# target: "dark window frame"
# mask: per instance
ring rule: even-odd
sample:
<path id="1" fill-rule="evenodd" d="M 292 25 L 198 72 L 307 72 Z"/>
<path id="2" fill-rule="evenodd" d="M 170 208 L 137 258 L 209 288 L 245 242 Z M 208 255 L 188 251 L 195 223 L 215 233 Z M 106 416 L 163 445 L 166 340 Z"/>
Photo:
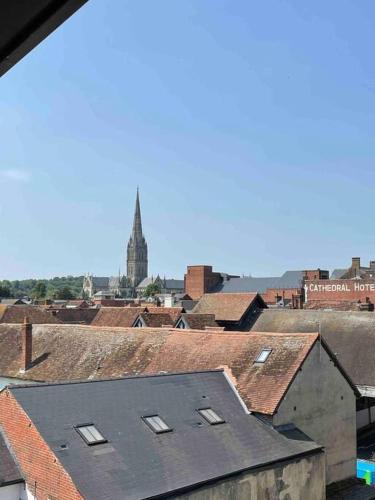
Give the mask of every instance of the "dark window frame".
<path id="1" fill-rule="evenodd" d="M 203 408 L 199 408 L 196 410 L 198 413 L 208 424 L 213 425 L 217 425 L 221 424 L 226 423 L 225 419 L 221 416 L 211 407 L 201 407 Z M 217 418 L 221 420 L 215 421 L 210 421 L 210 419 L 201 412 L 208 411 L 206 410 L 211 410 L 217 417 Z"/>
<path id="2" fill-rule="evenodd" d="M 161 434 L 171 432 L 173 432 L 174 429 L 171 427 L 169 425 L 159 414 L 148 414 L 141 417 L 144 422 L 151 430 L 153 432 L 156 434 Z M 169 428 L 165 429 L 157 430 L 148 419 L 153 418 L 158 417 L 163 423 L 163 424 Z"/>
<path id="3" fill-rule="evenodd" d="M 93 423 L 86 423 L 84 424 L 80 424 L 76 426 L 74 426 L 74 428 L 79 435 L 84 441 L 88 446 L 94 446 L 100 444 L 107 443 L 108 441 L 109 440 L 104 437 L 104 435 L 98 427 Z M 86 428 L 89 427 L 94 427 L 97 432 L 103 437 L 103 439 L 92 442 L 88 441 L 84 434 L 80 430 L 80 428 Z"/>

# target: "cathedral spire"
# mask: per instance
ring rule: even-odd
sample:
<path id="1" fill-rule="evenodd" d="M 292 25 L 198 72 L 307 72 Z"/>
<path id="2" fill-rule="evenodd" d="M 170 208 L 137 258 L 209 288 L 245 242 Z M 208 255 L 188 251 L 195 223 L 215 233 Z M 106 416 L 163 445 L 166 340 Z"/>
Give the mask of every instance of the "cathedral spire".
<path id="1" fill-rule="evenodd" d="M 139 188 L 137 187 L 136 203 L 133 223 L 132 236 L 133 240 L 142 238 L 143 237 L 142 228 L 141 213 L 140 209 L 139 192 Z"/>
<path id="2" fill-rule="evenodd" d="M 137 187 L 137 192 L 134 217 L 133 224 L 132 233 L 129 240 L 127 248 L 127 275 L 128 281 L 134 289 L 145 277 L 146 279 L 148 272 L 148 255 L 147 244 L 143 235 L 141 218 L 141 214 L 139 196 L 139 190 Z"/>

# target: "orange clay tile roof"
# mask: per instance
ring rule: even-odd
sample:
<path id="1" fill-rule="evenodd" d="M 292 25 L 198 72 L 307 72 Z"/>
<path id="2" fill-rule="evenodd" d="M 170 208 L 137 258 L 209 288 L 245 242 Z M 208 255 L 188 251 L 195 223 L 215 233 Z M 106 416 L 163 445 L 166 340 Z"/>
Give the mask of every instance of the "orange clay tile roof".
<path id="1" fill-rule="evenodd" d="M 75 325 L 33 325 L 33 359 L 37 361 L 25 374 L 20 373 L 19 351 L 21 325 L 0 325 L 0 375 L 34 380 L 49 381 L 117 377 L 126 375 L 149 374 L 162 371 L 173 372 L 192 371 L 222 368 L 226 369 L 249 409 L 260 413 L 273 415 L 302 364 L 318 338 L 318 334 L 259 333 L 187 330 L 160 328 L 110 328 Z M 264 364 L 253 363 L 263 348 L 271 348 L 272 352 Z"/>
<path id="2" fill-rule="evenodd" d="M 101 307 L 90 325 L 94 326 L 117 327 L 131 327 L 138 315 L 143 312 L 147 310 L 145 307 Z"/>
<path id="3" fill-rule="evenodd" d="M 207 293 L 202 296 L 197 305 L 193 308 L 193 313 L 210 314 L 214 314 L 216 321 L 240 321 L 250 306 L 257 297 L 259 297 L 257 293 Z"/>
<path id="4" fill-rule="evenodd" d="M 181 314 L 185 312 L 185 309 L 181 307 L 149 307 L 148 305 L 147 310 L 149 313 L 164 314 L 169 314 L 172 319 L 172 324 L 179 318 Z"/>
<path id="5" fill-rule="evenodd" d="M 28 317 L 29 321 L 36 324 L 52 324 L 61 323 L 61 321 L 54 316 L 51 312 L 41 307 L 32 305 L 15 305 L 9 306 L 0 304 L 0 323 L 23 323 L 25 317 Z"/>
<path id="6" fill-rule="evenodd" d="M 181 316 L 185 321 L 190 329 L 204 330 L 206 326 L 211 327 L 218 327 L 218 323 L 215 320 L 215 315 L 213 314 L 186 313 L 185 313 L 181 314 Z M 177 324 L 179 319 L 178 317 L 175 324 Z"/>
<path id="7" fill-rule="evenodd" d="M 144 312 L 139 315 L 143 320 L 146 326 L 149 327 L 155 327 L 153 328 L 161 327 L 164 325 L 168 325 L 172 327 L 174 322 L 170 314 L 166 313 L 156 313 Z"/>

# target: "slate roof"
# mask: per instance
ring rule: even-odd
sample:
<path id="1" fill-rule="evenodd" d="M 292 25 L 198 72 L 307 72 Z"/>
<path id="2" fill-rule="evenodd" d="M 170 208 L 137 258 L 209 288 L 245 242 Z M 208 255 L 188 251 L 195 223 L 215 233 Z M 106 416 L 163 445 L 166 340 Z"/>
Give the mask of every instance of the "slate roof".
<path id="1" fill-rule="evenodd" d="M 375 387 L 375 371 L 373 367 L 373 354 L 375 347 L 375 316 L 374 312 L 307 310 L 273 310 L 269 309 L 262 312 L 251 329 L 255 331 L 296 332 L 312 332 L 320 329 L 322 336 L 338 359 L 344 369 L 356 386 L 370 386 Z"/>
<path id="2" fill-rule="evenodd" d="M 30 322 L 37 324 L 53 324 L 60 323 L 60 320 L 53 316 L 51 312 L 41 307 L 33 305 L 6 305 L 0 304 L 0 323 L 23 323 L 25 317 L 28 317 Z"/>
<path id="3" fill-rule="evenodd" d="M 215 319 L 215 315 L 213 314 L 186 313 L 184 312 L 181 316 L 185 322 L 187 328 L 192 329 L 204 330 L 206 326 L 211 327 L 217 327 L 219 326 Z M 176 325 L 179 321 L 179 317 L 175 323 Z"/>
<path id="4" fill-rule="evenodd" d="M 321 447 L 312 442 L 289 440 L 251 415 L 246 414 L 237 396 L 228 383 L 222 372 L 202 372 L 119 379 L 106 381 L 34 386 L 13 386 L 10 391 L 64 467 L 84 498 L 92 500 L 132 500 L 148 498 L 190 490 L 203 484 L 241 471 L 255 469 L 321 451 Z M 94 424 L 109 443 L 88 447 L 73 426 L 89 422 Z M 143 421 L 141 417 L 158 414 L 174 431 L 156 435 Z M 226 422 L 212 427 L 196 412 L 197 408 L 211 406 Z M 49 412 L 43 411 L 47 404 Z"/>
<path id="5" fill-rule="evenodd" d="M 326 500 L 375 500 L 375 492 L 374 487 L 365 484 L 364 480 L 361 480 L 357 478 L 349 478 L 339 482 L 333 483 L 329 485 L 326 490 Z"/>
<path id="6" fill-rule="evenodd" d="M 266 306 L 260 296 L 256 293 L 207 293 L 202 296 L 197 305 L 193 308 L 193 313 L 208 314 L 214 314 L 216 321 L 232 321 L 239 322 L 243 317 L 254 302 L 255 301 L 261 302 L 264 308 Z"/>
<path id="7" fill-rule="evenodd" d="M 3 437 L 2 433 L 0 431 L 0 488 L 12 484 L 16 483 L 23 482 L 23 479 L 18 467 L 13 458 L 7 446 Z"/>
<path id="8" fill-rule="evenodd" d="M 245 292 L 252 292 L 265 293 L 269 289 L 288 289 L 301 288 L 304 274 L 304 271 L 287 271 L 280 277 L 240 277 L 230 278 L 219 285 L 216 291 L 224 293 Z"/>
<path id="9" fill-rule="evenodd" d="M 144 307 L 101 307 L 95 317 L 91 323 L 93 326 L 122 327 L 131 327 L 139 314 L 148 310 Z"/>
<path id="10" fill-rule="evenodd" d="M 335 279 L 340 279 L 347 273 L 348 269 L 335 269 L 331 274 L 330 279 L 334 280 Z"/>
<path id="11" fill-rule="evenodd" d="M 0 325 L 0 375 L 4 376 L 47 381 L 101 378 L 147 373 L 194 371 L 205 369 L 227 368 L 242 397 L 250 409 L 257 412 L 272 415 L 282 400 L 290 384 L 318 338 L 318 334 L 311 333 L 305 334 L 254 333 L 201 330 L 186 330 L 162 328 L 111 328 L 74 325 L 39 325 L 33 327 L 33 366 L 24 373 L 20 373 L 19 352 L 21 326 Z M 272 352 L 266 363 L 261 365 L 254 363 L 263 348 L 271 348 Z"/>
<path id="12" fill-rule="evenodd" d="M 168 279 L 160 278 L 160 282 L 163 288 L 165 282 L 165 288 L 168 289 L 179 289 L 184 290 L 184 280 L 170 279 Z M 155 283 L 156 279 L 157 278 L 147 277 L 140 282 L 136 288 L 145 288 L 150 284 Z"/>

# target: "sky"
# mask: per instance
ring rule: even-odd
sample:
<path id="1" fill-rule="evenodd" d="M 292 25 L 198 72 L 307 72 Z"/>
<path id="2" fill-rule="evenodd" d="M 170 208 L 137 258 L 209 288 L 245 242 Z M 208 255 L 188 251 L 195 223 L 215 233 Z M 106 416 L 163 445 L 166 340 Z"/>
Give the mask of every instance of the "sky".
<path id="1" fill-rule="evenodd" d="M 279 275 L 288 269 L 349 267 L 351 256 L 361 256 L 364 264 L 375 257 L 374 205 L 375 167 L 375 67 L 374 62 L 375 4 L 372 0 L 313 0 L 266 0 L 259 2 L 244 0 L 91 0 L 0 80 L 0 249 L 0 279 L 38 278 L 91 273 L 98 276 L 117 275 L 119 267 L 124 270 L 126 245 L 130 234 L 137 186 L 140 190 L 143 226 L 149 249 L 149 274 L 181 278 L 189 264 L 211 264 L 216 271 L 257 276 Z"/>

